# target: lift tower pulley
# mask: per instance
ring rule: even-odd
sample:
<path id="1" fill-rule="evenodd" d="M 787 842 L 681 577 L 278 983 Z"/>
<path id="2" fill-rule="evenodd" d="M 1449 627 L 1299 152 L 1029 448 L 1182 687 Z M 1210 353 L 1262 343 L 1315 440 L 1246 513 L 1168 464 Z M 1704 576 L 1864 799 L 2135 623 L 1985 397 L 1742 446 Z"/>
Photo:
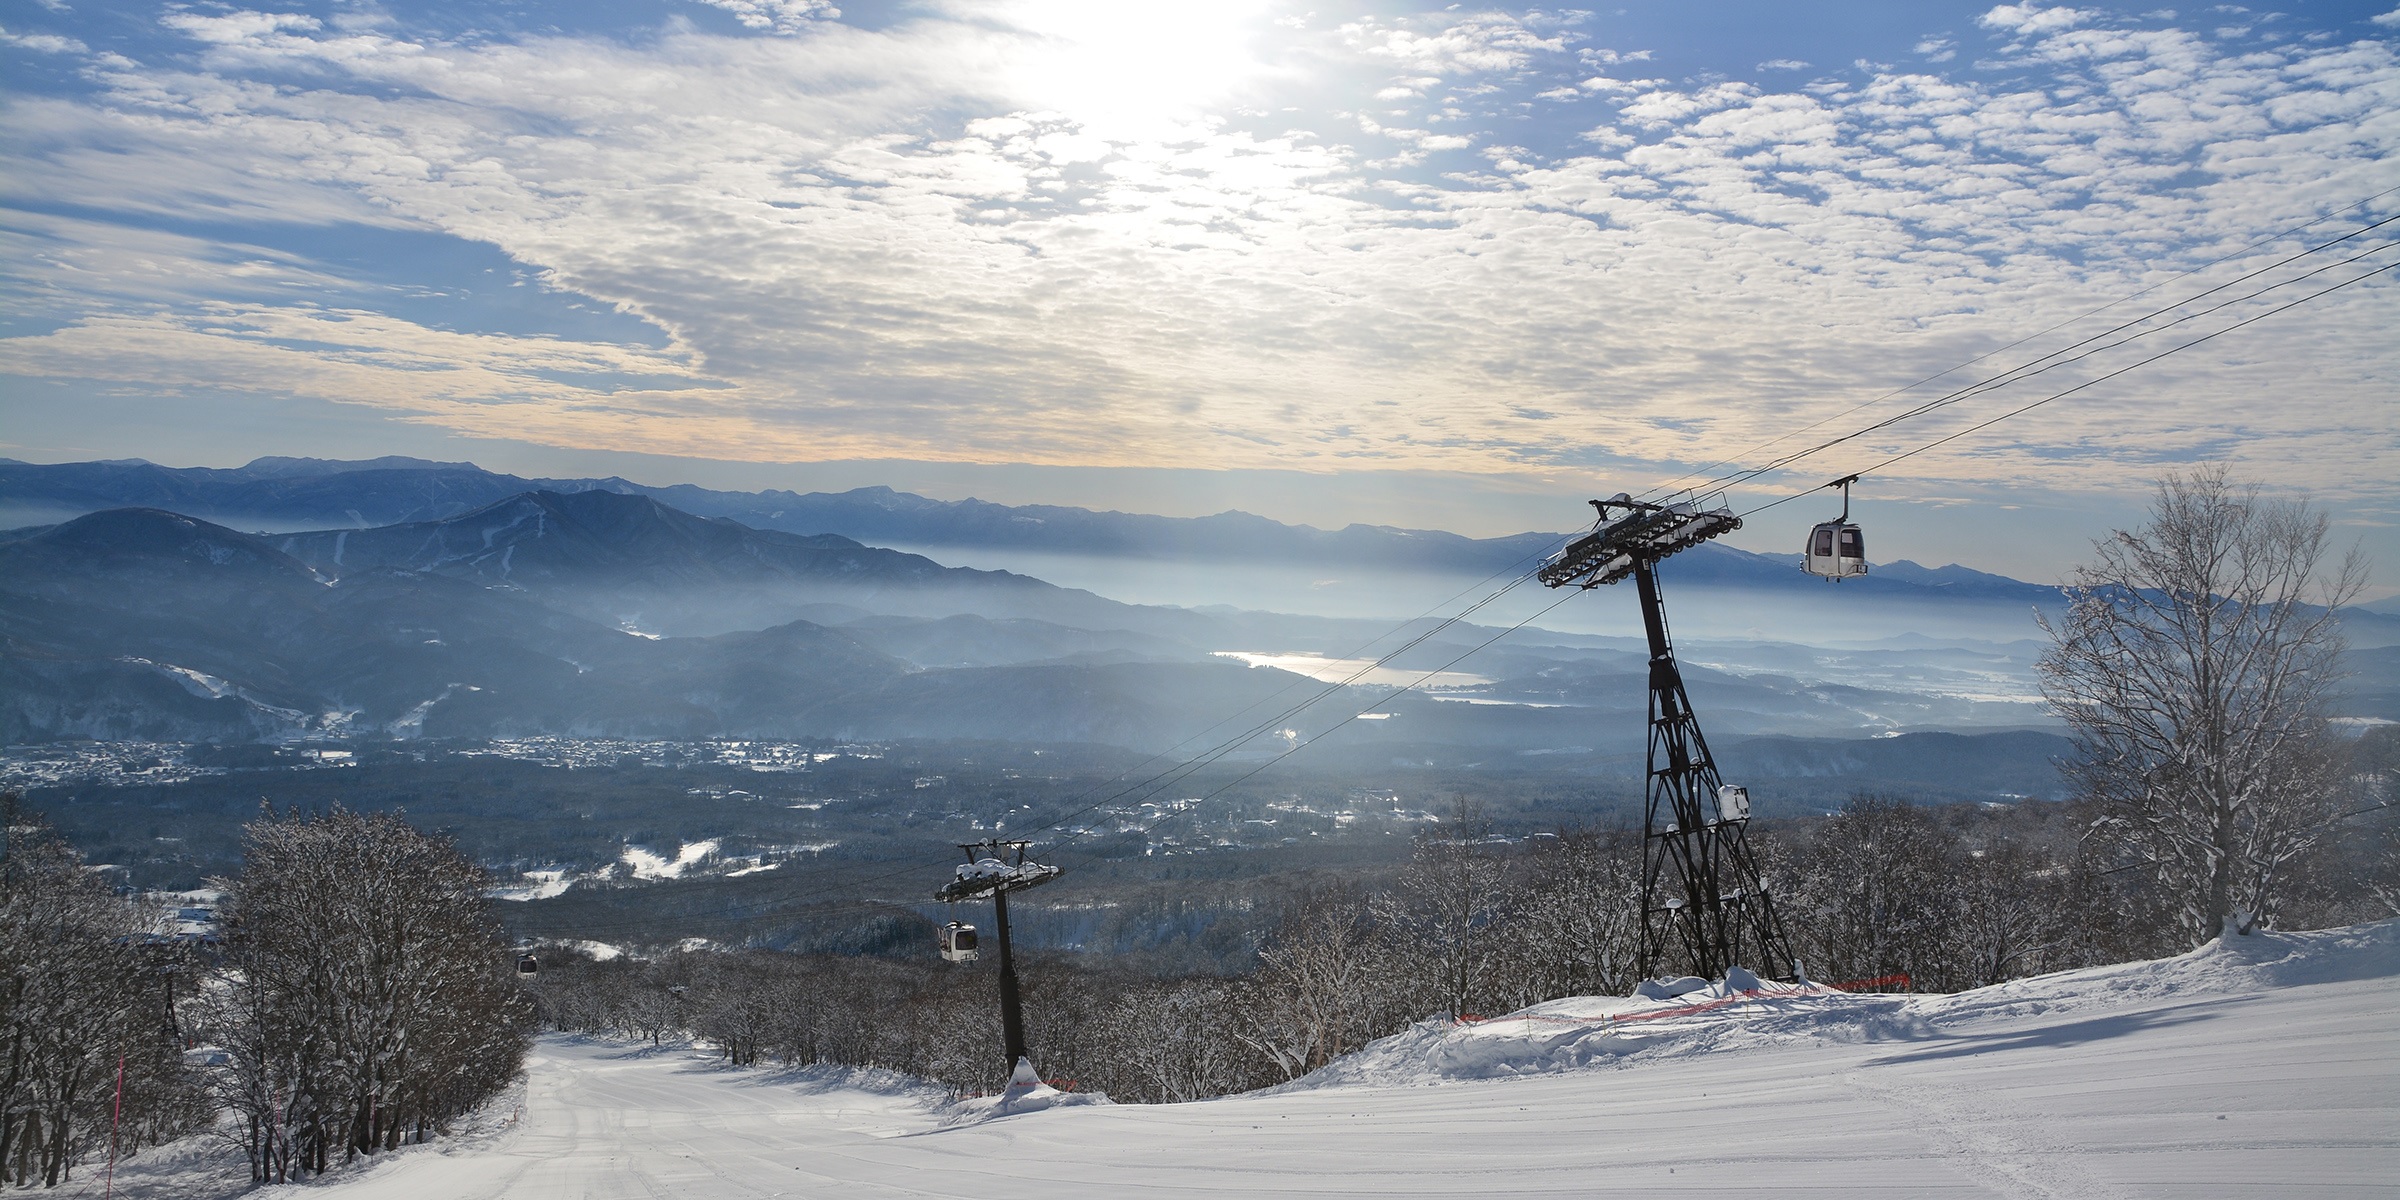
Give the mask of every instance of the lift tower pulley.
<path id="1" fill-rule="evenodd" d="M 1660 559 L 1741 528 L 1741 520 L 1719 501 L 1644 502 L 1623 495 L 1591 502 L 1600 515 L 1595 531 L 1573 542 L 1537 573 L 1544 586 L 1592 588 L 1635 578 L 1650 655 L 1642 922 L 1641 971 L 1646 978 L 1658 971 L 1669 935 L 1681 942 L 1693 973 L 1711 979 L 1744 964 L 1775 978 L 1796 979 L 1799 970 L 1746 838 L 1750 807 L 1746 789 L 1723 785 L 1689 701 L 1672 649 L 1655 569 Z M 1674 893 L 1661 896 L 1667 866 L 1675 870 Z"/>

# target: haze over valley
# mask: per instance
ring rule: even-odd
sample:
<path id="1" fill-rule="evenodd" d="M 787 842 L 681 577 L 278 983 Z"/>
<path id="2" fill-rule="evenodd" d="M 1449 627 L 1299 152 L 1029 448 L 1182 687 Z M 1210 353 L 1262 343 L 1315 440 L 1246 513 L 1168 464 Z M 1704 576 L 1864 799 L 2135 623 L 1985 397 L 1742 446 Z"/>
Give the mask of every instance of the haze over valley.
<path id="1" fill-rule="evenodd" d="M 982 544 L 984 561 L 1046 558 L 1202 575 L 1315 571 L 1435 580 L 1451 613 L 1523 576 L 1564 534 L 1487 539 L 1357 526 L 1334 535 L 1233 514 L 1201 521 L 926 501 L 886 491 L 812 497 L 649 489 L 620 480 L 517 480 L 460 464 L 263 461 L 235 472 L 120 464 L 0 465 L 0 504 L 64 519 L 0 534 L 0 602 L 10 636 L 1 770 L 142 884 L 189 887 L 234 865 L 234 828 L 256 802 L 401 806 L 451 829 L 508 883 L 512 920 L 560 935 L 619 903 L 623 889 L 692 891 L 694 900 L 646 895 L 624 933 L 846 944 L 877 936 L 848 922 L 679 920 L 719 892 L 756 897 L 839 886 L 844 865 L 909 859 L 927 841 L 1032 826 L 1101 797 L 1076 852 L 1129 863 L 1077 885 L 1098 898 L 1158 873 L 1139 863 L 1202 854 L 1226 890 L 1178 926 L 1111 925 L 1124 947 L 1202 935 L 1257 877 L 1389 860 L 1463 795 L 1477 795 L 1509 837 L 1639 818 L 1646 658 L 1622 588 L 1568 594 L 1525 585 L 1461 622 L 1407 612 L 1415 598 L 1360 616 L 1306 588 L 1244 591 L 1258 606 L 1140 603 L 1011 571 L 945 565 L 943 547 Z M 1747 783 L 1765 817 L 1822 811 L 1861 791 L 1997 805 L 2064 796 L 2055 765 L 2069 747 L 2038 693 L 2035 611 L 2058 606 L 2058 590 L 1967 570 L 1891 563 L 1837 587 L 1802 575 L 1790 561 L 1706 545 L 1668 570 L 1684 672 L 1728 776 Z M 2392 617 L 2357 609 L 2344 717 L 2359 728 L 2400 718 Z M 1032 944 L 1087 945 L 1090 926 L 1033 923 Z M 895 532 L 928 555 L 869 545 Z M 1206 954 L 1239 958 L 1247 937 Z"/>

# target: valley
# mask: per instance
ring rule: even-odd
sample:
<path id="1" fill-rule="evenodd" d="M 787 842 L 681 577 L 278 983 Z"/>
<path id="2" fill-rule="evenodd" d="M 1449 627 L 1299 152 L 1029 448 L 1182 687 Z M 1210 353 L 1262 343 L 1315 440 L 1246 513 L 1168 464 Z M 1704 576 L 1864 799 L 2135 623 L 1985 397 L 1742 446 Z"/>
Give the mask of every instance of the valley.
<path id="1" fill-rule="evenodd" d="M 1128 602 L 1001 568 L 961 568 L 816 527 L 954 541 L 991 535 L 977 559 L 1113 549 L 1191 570 L 1226 552 L 1209 522 L 936 504 L 882 492 L 844 497 L 731 496 L 594 481 L 495 495 L 527 482 L 454 464 L 262 462 L 237 473 L 100 465 L 0 465 L 0 502 L 176 501 L 252 524 L 343 514 L 343 527 L 258 534 L 159 508 L 108 508 L 0 535 L 0 775 L 131 886 L 190 889 L 236 868 L 239 827 L 261 808 L 395 810 L 447 834 L 493 874 L 504 917 L 520 935 L 631 944 L 703 941 L 807 949 L 884 946 L 927 919 L 920 865 L 972 836 L 1036 835 L 1078 866 L 1074 882 L 1025 915 L 1028 945 L 1064 949 L 1160 948 L 1179 968 L 1236 969 L 1254 937 L 1207 942 L 1208 927 L 1319 880 L 1388 874 L 1458 805 L 1471 804 L 1504 840 L 1639 821 L 1645 656 L 1607 589 L 1537 624 L 1512 596 L 1467 618 L 1368 619 L 1286 592 L 1295 610 Z M 1767 828 L 1829 812 L 1862 792 L 2000 808 L 2061 798 L 2066 743 L 2040 702 L 2032 610 L 2056 591 L 1966 571 L 1899 564 L 1841 592 L 1872 639 L 1799 623 L 1756 637 L 1759 612 L 1826 603 L 1823 589 L 1772 560 L 1711 544 L 1676 562 L 1686 679 L 1727 777 L 1748 785 Z M 1315 556 L 1343 570 L 1479 571 L 1532 545 L 1353 528 L 1325 541 L 1245 517 L 1255 567 Z M 2346 717 L 2365 729 L 2400 715 L 2400 650 L 2356 647 Z M 782 529 L 675 509 L 663 496 L 756 518 L 770 500 Z M 1147 907 L 1169 879 L 1183 892 L 1170 916 Z M 2359 612 L 2354 629 L 2371 643 L 2391 618 Z M 1924 633 L 1959 623 L 1989 636 Z"/>

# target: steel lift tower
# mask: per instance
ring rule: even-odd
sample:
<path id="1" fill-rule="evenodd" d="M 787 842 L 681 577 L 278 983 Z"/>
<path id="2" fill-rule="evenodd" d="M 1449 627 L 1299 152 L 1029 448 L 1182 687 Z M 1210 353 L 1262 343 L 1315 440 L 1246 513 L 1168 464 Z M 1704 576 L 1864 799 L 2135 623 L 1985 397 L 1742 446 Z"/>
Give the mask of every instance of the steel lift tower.
<path id="1" fill-rule="evenodd" d="M 1600 515 L 1594 532 L 1572 543 L 1537 573 L 1544 586 L 1591 588 L 1635 578 L 1649 650 L 1649 706 L 1644 854 L 1641 971 L 1646 978 L 1657 973 L 1671 929 L 1688 956 L 1693 974 L 1718 979 L 1729 967 L 1744 966 L 1766 976 L 1794 980 L 1800 972 L 1745 837 L 1750 807 L 1746 789 L 1722 784 L 1672 654 L 1655 565 L 1670 555 L 1740 528 L 1742 521 L 1719 501 L 1710 508 L 1697 499 L 1676 503 L 1647 503 L 1621 495 L 1591 502 Z M 1670 863 L 1676 879 L 1662 887 Z"/>
<path id="2" fill-rule="evenodd" d="M 1028 841 L 988 839 L 959 846 L 968 861 L 956 868 L 953 878 L 936 891 L 933 899 L 949 905 L 988 895 L 994 903 L 999 952 L 999 983 L 1005 1061 L 1011 1071 L 1028 1058 L 1019 986 L 1013 959 L 1007 900 L 1009 893 L 1044 884 L 1063 873 L 1060 867 L 1027 860 Z"/>

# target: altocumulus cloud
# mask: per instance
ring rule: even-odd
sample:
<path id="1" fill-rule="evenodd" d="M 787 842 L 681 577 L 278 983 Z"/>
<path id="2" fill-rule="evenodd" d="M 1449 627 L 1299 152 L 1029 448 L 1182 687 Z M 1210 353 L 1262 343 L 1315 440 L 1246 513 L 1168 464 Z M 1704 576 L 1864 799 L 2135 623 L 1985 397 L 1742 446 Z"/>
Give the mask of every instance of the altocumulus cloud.
<path id="1" fill-rule="evenodd" d="M 1275 7 L 951 3 L 874 29 L 802 0 L 717 0 L 662 8 L 640 29 L 520 34 L 417 28 L 395 12 L 174 7 L 145 14 L 150 40 L 111 46 L 85 30 L 8 32 L 17 51 L 72 64 L 71 82 L 13 95 L 6 147 L 12 309 L 50 327 L 0 341 L 0 370 L 145 388 L 262 389 L 371 406 L 466 433 L 732 458 L 898 457 L 1019 462 L 1523 470 L 1606 461 L 1693 462 L 1761 440 L 2400 183 L 2400 80 L 2389 24 L 2276 40 L 2062 7 L 2002 6 L 1920 45 L 1917 64 L 1817 72 L 1798 56 L 1761 61 L 1768 80 L 1647 76 L 1652 56 L 1582 13 L 1452 12 L 1333 21 Z M 2260 469 L 2350 474 L 2366 492 L 2392 488 L 2393 290 L 2370 281 L 2285 320 L 1905 465 L 1929 494 L 1962 481 L 2094 485 L 2144 465 L 2239 448 Z M 275 248 L 274 227 L 419 230 L 498 248 L 534 286 L 637 318 L 656 336 L 573 336 L 452 327 L 394 301 L 326 256 Z"/>

